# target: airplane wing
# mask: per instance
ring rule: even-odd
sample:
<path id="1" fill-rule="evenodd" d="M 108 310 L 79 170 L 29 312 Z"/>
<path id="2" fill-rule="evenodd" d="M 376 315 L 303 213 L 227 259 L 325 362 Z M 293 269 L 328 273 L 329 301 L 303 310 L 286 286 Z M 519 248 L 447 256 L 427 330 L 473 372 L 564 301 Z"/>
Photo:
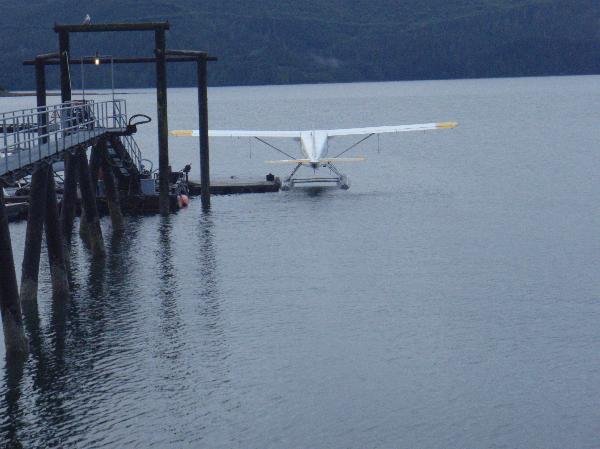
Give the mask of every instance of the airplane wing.
<path id="1" fill-rule="evenodd" d="M 358 135 L 378 134 L 385 133 L 396 133 L 401 132 L 420 131 L 455 128 L 459 123 L 454 122 L 442 122 L 438 123 L 432 123 L 408 125 L 388 126 L 357 128 L 344 129 L 326 130 L 325 131 L 328 137 Z"/>
<path id="2" fill-rule="evenodd" d="M 262 138 L 300 138 L 301 132 L 299 131 L 265 131 L 243 130 L 209 130 L 209 137 L 251 137 Z M 170 132 L 171 135 L 178 137 L 199 137 L 199 130 L 175 130 Z"/>

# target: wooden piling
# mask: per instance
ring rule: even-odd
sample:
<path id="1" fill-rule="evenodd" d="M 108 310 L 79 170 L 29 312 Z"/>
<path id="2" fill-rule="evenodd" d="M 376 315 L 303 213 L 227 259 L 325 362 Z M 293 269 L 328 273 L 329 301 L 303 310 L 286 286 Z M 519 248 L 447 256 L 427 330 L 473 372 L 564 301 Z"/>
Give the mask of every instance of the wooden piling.
<path id="1" fill-rule="evenodd" d="M 46 104 L 46 89 L 45 68 L 45 64 L 44 60 L 40 58 L 36 58 L 35 63 L 36 92 L 36 96 L 38 111 L 45 110 Z M 43 135 L 47 134 L 47 128 L 48 116 L 47 112 L 40 112 L 38 115 L 38 134 Z M 41 143 L 48 143 L 48 137 L 42 137 L 40 144 Z"/>
<path id="2" fill-rule="evenodd" d="M 207 57 L 206 53 L 203 57 L 199 57 L 197 62 L 198 100 L 199 129 L 200 139 L 200 161 L 201 183 L 201 197 L 202 207 L 205 209 L 210 207 L 210 179 L 209 156 L 208 116 L 207 75 Z"/>
<path id="3" fill-rule="evenodd" d="M 67 262 L 65 255 L 65 247 L 60 227 L 55 186 L 54 174 L 51 166 L 47 168 L 46 208 L 45 209 L 45 229 L 46 243 L 48 254 L 53 291 L 53 297 L 66 298 L 70 295 L 70 291 L 68 279 Z"/>
<path id="4" fill-rule="evenodd" d="M 59 44 L 60 66 L 61 96 L 61 100 L 63 103 L 71 101 L 71 84 L 69 67 L 70 49 L 70 40 L 68 31 L 61 30 L 63 31 L 59 31 Z"/>
<path id="5" fill-rule="evenodd" d="M 90 155 L 89 164 L 89 169 L 91 181 L 92 189 L 95 199 L 97 196 L 98 173 L 100 166 L 100 154 L 99 147 L 100 143 L 98 143 L 92 147 Z M 80 234 L 84 239 L 88 240 L 89 234 L 89 229 L 87 220 L 81 219 L 80 222 Z M 81 216 L 83 218 L 83 212 Z"/>
<path id="6" fill-rule="evenodd" d="M 166 47 L 165 28 L 155 29 L 155 45 L 156 67 L 157 89 L 157 111 L 158 133 L 159 167 L 159 207 L 161 215 L 165 216 L 170 213 L 169 202 L 169 173 L 168 168 L 169 164 L 168 141 L 167 91 L 166 52 Z"/>
<path id="7" fill-rule="evenodd" d="M 89 167 L 90 169 L 90 176 L 92 181 L 92 185 L 94 188 L 94 192 L 97 192 L 98 177 L 98 173 L 101 166 L 101 159 L 106 151 L 106 141 L 101 139 L 97 144 L 93 146 L 90 155 Z"/>
<path id="8" fill-rule="evenodd" d="M 74 216 L 75 218 L 75 208 L 77 197 L 77 183 L 78 161 L 74 154 L 67 151 L 64 156 L 64 166 L 65 164 L 64 175 L 63 194 L 61 204 L 61 211 L 60 220 L 61 230 L 65 244 L 69 249 L 71 244 Z"/>
<path id="9" fill-rule="evenodd" d="M 112 224 L 114 230 L 118 231 L 122 229 L 123 223 L 123 217 L 120 202 L 119 194 L 113 170 L 109 162 L 108 155 L 106 151 L 106 141 L 102 141 L 105 151 L 104 151 L 100 160 L 106 195 L 107 202 Z"/>
<path id="10" fill-rule="evenodd" d="M 93 255 L 96 257 L 104 257 L 105 253 L 104 245 L 95 196 L 91 180 L 87 157 L 85 151 L 80 151 L 74 156 L 78 159 L 79 179 L 79 184 L 81 193 L 82 207 L 81 220 L 87 220 L 88 231 L 86 237 Z"/>
<path id="11" fill-rule="evenodd" d="M 25 335 L 20 301 L 12 251 L 11 241 L 8 223 L 5 208 L 3 191 L 0 183 L 0 294 L 0 312 L 2 319 L 5 345 L 7 353 L 26 353 L 28 350 L 28 342 Z"/>
<path id="12" fill-rule="evenodd" d="M 37 301 L 39 268 L 43 228 L 44 222 L 44 212 L 46 208 L 48 166 L 44 164 L 39 166 L 32 175 L 30 192 L 25 244 L 24 249 L 24 255 L 22 265 L 20 297 L 23 304 Z"/>

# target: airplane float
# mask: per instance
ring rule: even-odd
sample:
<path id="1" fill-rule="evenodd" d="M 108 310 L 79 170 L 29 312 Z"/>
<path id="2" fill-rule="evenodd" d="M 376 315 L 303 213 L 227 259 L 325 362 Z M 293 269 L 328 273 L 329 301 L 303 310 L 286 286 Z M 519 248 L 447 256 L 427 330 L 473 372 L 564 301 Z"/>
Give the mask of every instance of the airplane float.
<path id="1" fill-rule="evenodd" d="M 443 122 L 437 123 L 342 129 L 302 131 L 270 131 L 236 130 L 209 130 L 209 137 L 242 137 L 253 138 L 290 158 L 289 159 L 269 161 L 267 163 L 296 165 L 290 175 L 283 180 L 282 189 L 287 190 L 298 185 L 317 184 L 334 184 L 343 189 L 348 189 L 350 184 L 347 175 L 340 172 L 334 164 L 340 163 L 364 161 L 365 157 L 339 157 L 347 152 L 372 136 L 381 134 L 444 129 L 451 129 L 457 126 L 457 122 Z M 333 157 L 328 157 L 329 140 L 341 136 L 365 136 Z M 273 138 L 292 139 L 300 143 L 302 158 L 295 158 L 264 139 L 271 139 Z M 302 166 L 312 167 L 315 172 L 320 168 L 328 168 L 333 176 L 321 177 L 300 178 L 295 175 Z M 199 130 L 174 130 L 170 134 L 177 137 L 199 137 Z"/>

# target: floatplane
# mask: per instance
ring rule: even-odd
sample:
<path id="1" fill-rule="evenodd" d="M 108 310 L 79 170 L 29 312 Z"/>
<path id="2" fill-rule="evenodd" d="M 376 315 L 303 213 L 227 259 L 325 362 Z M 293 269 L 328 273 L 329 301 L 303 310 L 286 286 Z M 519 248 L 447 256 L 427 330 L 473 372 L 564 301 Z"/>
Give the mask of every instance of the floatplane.
<path id="1" fill-rule="evenodd" d="M 224 130 L 209 130 L 209 137 L 244 137 L 255 139 L 288 157 L 290 159 L 265 161 L 274 164 L 290 164 L 295 166 L 289 176 L 285 178 L 282 184 L 282 189 L 287 190 L 298 185 L 333 184 L 343 189 L 348 189 L 350 185 L 348 176 L 340 172 L 335 164 L 340 163 L 365 161 L 365 157 L 340 157 L 344 154 L 372 136 L 387 133 L 393 133 L 447 129 L 451 129 L 457 126 L 457 122 L 442 122 L 421 124 L 357 128 L 322 130 L 292 131 Z M 328 157 L 329 139 L 343 136 L 365 136 L 333 157 Z M 292 139 L 300 144 L 302 158 L 295 158 L 266 140 L 274 138 Z M 319 176 L 304 178 L 295 176 L 302 166 L 311 167 L 316 172 L 322 167 L 330 170 L 331 176 L 324 177 Z M 177 137 L 199 137 L 199 130 L 174 130 L 170 134 Z"/>

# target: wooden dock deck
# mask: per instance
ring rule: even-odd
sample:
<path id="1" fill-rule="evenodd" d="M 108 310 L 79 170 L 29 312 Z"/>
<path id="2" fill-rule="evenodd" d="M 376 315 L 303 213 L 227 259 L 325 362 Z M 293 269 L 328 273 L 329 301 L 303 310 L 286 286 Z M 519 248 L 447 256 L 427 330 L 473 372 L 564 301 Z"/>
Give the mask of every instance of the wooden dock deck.
<path id="1" fill-rule="evenodd" d="M 32 170 L 33 166 L 44 160 L 60 159 L 65 151 L 69 151 L 78 146 L 88 146 L 92 145 L 94 141 L 109 134 L 124 135 L 128 132 L 126 128 L 95 128 L 78 130 L 67 135 L 51 139 L 46 143 L 37 144 L 27 148 L 23 148 L 19 151 L 14 151 L 4 154 L 0 154 L 0 177 L 11 177 L 14 179 L 18 179 Z"/>
<path id="2" fill-rule="evenodd" d="M 5 205 L 6 209 L 7 217 L 9 222 L 21 220 L 27 218 L 28 206 L 28 202 L 20 202 L 16 203 L 9 203 Z"/>
<path id="3" fill-rule="evenodd" d="M 210 185 L 210 191 L 211 195 L 224 195 L 248 193 L 257 193 L 278 192 L 281 187 L 281 182 L 279 178 L 276 178 L 272 181 L 252 179 L 245 179 L 231 178 L 229 179 L 219 179 L 211 180 Z M 200 181 L 192 180 L 188 180 L 188 187 L 190 195 L 195 196 L 201 194 L 201 190 Z"/>

